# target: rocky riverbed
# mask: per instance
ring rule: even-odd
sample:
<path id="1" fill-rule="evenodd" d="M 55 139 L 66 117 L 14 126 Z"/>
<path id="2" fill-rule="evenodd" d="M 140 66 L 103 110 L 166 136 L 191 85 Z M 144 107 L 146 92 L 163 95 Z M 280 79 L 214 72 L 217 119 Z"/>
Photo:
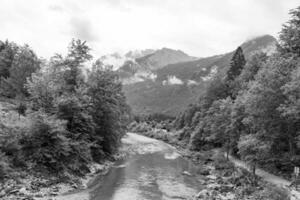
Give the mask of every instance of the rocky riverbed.
<path id="1" fill-rule="evenodd" d="M 218 151 L 214 151 L 194 152 L 186 150 L 178 145 L 177 148 L 163 142 L 134 134 L 128 134 L 123 140 L 123 145 L 121 149 L 121 153 L 117 162 L 107 162 L 90 166 L 91 173 L 84 177 L 66 181 L 44 177 L 37 174 L 20 176 L 22 178 L 6 180 L 4 184 L 0 185 L 0 199 L 10 200 L 23 199 L 32 200 L 36 199 L 43 200 L 66 200 L 70 199 L 77 200 L 91 200 L 95 199 L 108 200 L 124 200 L 128 199 L 133 200 L 185 199 L 222 200 L 244 200 L 248 199 L 267 200 L 284 200 L 289 198 L 284 191 L 266 183 L 258 178 L 253 176 L 241 168 L 236 168 L 231 162 L 227 161 L 223 154 Z"/>

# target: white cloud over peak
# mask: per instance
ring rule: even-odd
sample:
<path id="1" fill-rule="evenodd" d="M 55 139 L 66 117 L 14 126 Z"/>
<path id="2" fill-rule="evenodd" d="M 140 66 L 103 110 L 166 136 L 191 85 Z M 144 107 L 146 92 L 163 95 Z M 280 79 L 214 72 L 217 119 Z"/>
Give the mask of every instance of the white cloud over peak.
<path id="1" fill-rule="evenodd" d="M 192 55 L 202 57 L 226 52 L 233 49 L 242 42 L 251 37 L 264 34 L 270 34 L 277 36 L 282 24 L 289 19 L 288 11 L 300 5 L 298 0 L 212 0 L 208 1 L 190 0 L 175 1 L 171 0 L 90 0 L 83 1 L 77 0 L 2 0 L 0 10 L 0 40 L 8 39 L 21 44 L 28 43 L 40 56 L 49 57 L 56 52 L 64 53 L 68 44 L 72 38 L 79 38 L 87 41 L 92 48 L 95 57 L 116 51 L 124 53 L 132 49 L 143 49 L 147 48 L 158 49 L 162 47 L 167 47 L 175 49 L 180 49 Z"/>

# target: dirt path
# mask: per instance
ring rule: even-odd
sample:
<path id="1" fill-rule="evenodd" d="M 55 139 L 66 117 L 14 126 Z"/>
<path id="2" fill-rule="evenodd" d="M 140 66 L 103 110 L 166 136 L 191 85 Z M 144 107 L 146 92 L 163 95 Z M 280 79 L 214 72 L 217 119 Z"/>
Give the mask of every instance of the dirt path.
<path id="1" fill-rule="evenodd" d="M 258 168 L 256 171 L 256 174 L 260 177 L 261 177 L 266 181 L 273 184 L 277 185 L 278 187 L 282 187 L 286 188 L 290 191 L 291 195 L 291 200 L 300 200 L 300 192 L 297 191 L 293 189 L 289 189 L 289 187 L 288 187 L 291 183 L 291 182 L 287 180 L 272 174 L 267 172 L 263 170 Z M 249 170 L 249 168 L 246 163 L 231 156 L 229 156 L 229 160 L 237 166 L 245 169 Z"/>

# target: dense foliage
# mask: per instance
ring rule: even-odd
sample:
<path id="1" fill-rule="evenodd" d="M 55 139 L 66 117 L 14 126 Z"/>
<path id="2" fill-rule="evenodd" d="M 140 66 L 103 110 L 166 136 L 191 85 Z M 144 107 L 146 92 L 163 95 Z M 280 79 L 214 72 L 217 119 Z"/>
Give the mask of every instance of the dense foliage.
<path id="1" fill-rule="evenodd" d="M 1 88 L 0 93 L 5 96 L 12 97 L 28 95 L 26 88 L 24 87 L 26 82 L 28 78 L 30 78 L 31 74 L 40 68 L 40 62 L 35 54 L 28 45 L 21 46 L 11 43 L 7 41 L 3 44 L 0 40 L 0 78 L 1 82 L 0 83 Z"/>
<path id="2" fill-rule="evenodd" d="M 300 7 L 291 11 L 291 20 L 284 25 L 279 37 L 280 40 L 277 52 L 269 56 L 263 53 L 258 53 L 250 57 L 246 62 L 241 48 L 238 48 L 232 58 L 232 61 L 227 71 L 227 78 L 216 77 L 210 82 L 205 91 L 196 104 L 192 105 L 175 120 L 175 128 L 185 130 L 180 139 L 185 140 L 191 149 L 200 149 L 216 147 L 222 147 L 233 154 L 238 156 L 252 164 L 254 171 L 257 164 L 264 166 L 268 166 L 268 169 L 285 173 L 291 174 L 294 166 L 300 164 L 300 141 L 300 103 L 300 63 L 299 50 L 300 42 L 299 38 L 300 32 Z"/>
<path id="3" fill-rule="evenodd" d="M 44 171 L 58 175 L 76 174 L 83 175 L 89 171 L 88 165 L 94 162 L 101 162 L 116 153 L 121 138 L 125 133 L 127 122 L 129 118 L 129 108 L 125 102 L 125 97 L 122 92 L 122 86 L 116 74 L 104 66 L 101 62 L 96 62 L 93 66 L 87 67 L 93 57 L 89 54 L 90 49 L 85 42 L 78 40 L 73 40 L 70 44 L 68 53 L 65 57 L 57 54 L 48 61 L 40 61 L 28 46 L 20 47 L 12 43 L 6 42 L 0 45 L 0 57 L 1 95 L 15 103 L 15 113 L 18 113 L 19 120 L 28 119 L 28 123 L 19 129 L 13 129 L 8 127 L 4 130 L 1 123 L 0 140 L 1 144 L 0 153 L 0 177 L 11 168 L 18 167 L 27 167 Z"/>

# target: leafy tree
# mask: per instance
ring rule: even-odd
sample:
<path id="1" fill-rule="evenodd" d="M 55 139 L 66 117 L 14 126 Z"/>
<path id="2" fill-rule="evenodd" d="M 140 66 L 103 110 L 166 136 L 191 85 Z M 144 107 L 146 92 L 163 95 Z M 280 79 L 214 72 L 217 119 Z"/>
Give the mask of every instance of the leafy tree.
<path id="1" fill-rule="evenodd" d="M 295 54 L 296 56 L 300 56 L 300 7 L 297 8 L 290 11 L 290 13 L 291 19 L 285 24 L 284 24 L 279 36 L 279 44 L 280 42 L 279 50 L 280 50 L 282 54 Z"/>
<path id="2" fill-rule="evenodd" d="M 92 160 L 98 162 L 116 152 L 121 138 L 125 132 L 126 123 L 129 117 L 129 110 L 122 92 L 121 84 L 115 72 L 108 70 L 99 62 L 95 63 L 92 70 L 88 71 L 84 74 L 83 69 L 84 65 L 91 59 L 88 46 L 79 40 L 73 40 L 69 48 L 69 52 L 67 56 L 56 55 L 51 58 L 49 62 L 45 62 L 40 70 L 32 74 L 26 85 L 32 101 L 32 108 L 39 117 L 38 119 L 34 119 L 34 128 L 38 131 L 31 134 L 35 135 L 26 139 L 24 145 L 26 147 L 25 152 L 30 152 L 31 148 L 35 149 L 40 155 L 34 154 L 32 156 L 28 155 L 31 160 L 36 163 L 53 168 L 59 171 L 69 171 L 75 173 L 81 173 L 87 170 L 86 165 Z M 36 148 L 33 147 L 34 142 L 40 136 L 42 144 L 37 142 Z M 53 148 L 58 148 L 51 153 L 47 152 Z M 51 163 L 44 155 L 50 157 Z M 45 135 L 43 135 L 41 129 L 44 129 Z M 59 150 L 63 155 L 57 154 Z M 59 159 L 64 159 L 60 163 Z M 53 125 L 57 122 L 57 126 Z M 62 131 L 55 131 L 58 129 Z"/>
<path id="3" fill-rule="evenodd" d="M 88 142 L 92 144 L 96 140 L 95 133 L 95 124 L 92 117 L 88 111 L 87 101 L 82 94 L 82 93 L 78 92 L 78 94 L 73 95 L 61 96 L 56 100 L 57 110 L 56 116 L 60 119 L 68 121 L 66 125 L 68 131 L 73 134 L 70 136 L 75 140 L 83 140 Z M 98 140 L 102 140 L 102 138 L 98 138 Z"/>
<path id="4" fill-rule="evenodd" d="M 288 121 L 281 117 L 278 107 L 283 103 L 284 103 L 286 99 L 281 89 L 282 86 L 286 84 L 289 79 L 291 71 L 295 68 L 295 62 L 291 59 L 286 59 L 278 57 L 274 57 L 269 60 L 264 67 L 259 73 L 256 80 L 251 85 L 249 89 L 246 93 L 245 100 L 245 110 L 248 116 L 243 120 L 250 128 L 251 126 L 250 132 L 260 134 L 264 136 L 264 138 L 268 138 L 268 140 L 272 146 L 272 152 L 280 152 L 285 147 L 277 144 L 280 144 L 284 145 L 289 143 L 290 135 L 293 135 L 293 129 L 288 129 Z M 291 148 L 290 151 L 294 151 Z"/>
<path id="5" fill-rule="evenodd" d="M 95 66 L 91 72 L 88 77 L 87 84 L 87 94 L 90 99 L 90 112 L 96 125 L 95 131 L 97 136 L 103 138 L 103 140 L 97 140 L 97 144 L 102 147 L 104 152 L 110 154 L 115 152 L 120 142 L 121 137 L 125 134 L 126 120 L 128 120 L 128 107 L 125 102 L 125 97 L 122 91 L 122 87 L 115 72 L 108 70 L 104 70 L 98 66 Z M 96 157 L 98 156 L 96 151 L 94 151 Z"/>
<path id="6" fill-rule="evenodd" d="M 269 57 L 264 53 L 262 51 L 251 56 L 245 65 L 239 77 L 238 78 L 242 83 L 246 84 L 250 81 L 254 80 L 255 78 L 255 76 L 265 63 Z"/>
<path id="7" fill-rule="evenodd" d="M 291 80 L 288 82 L 283 86 L 282 85 L 283 93 L 286 97 L 286 101 L 282 104 L 280 106 L 278 109 L 281 113 L 284 118 L 287 122 L 288 123 L 287 127 L 290 139 L 289 140 L 289 144 L 291 152 L 290 152 L 292 156 L 296 153 L 294 145 L 295 146 L 294 142 L 296 142 L 296 145 L 299 149 L 300 145 L 300 92 L 300 66 L 298 62 L 297 68 L 291 73 Z"/>
<path id="8" fill-rule="evenodd" d="M 283 115 L 285 116 L 289 116 L 291 120 L 292 119 L 294 119 L 296 121 L 300 119 L 300 72 L 300 62 L 297 66 L 297 67 L 291 74 L 291 80 L 288 82 L 283 86 L 282 85 L 283 92 L 287 99 L 282 106 L 280 110 L 281 110 Z"/>
<path id="9" fill-rule="evenodd" d="M 0 41 L 0 79 L 3 78 L 7 78 L 10 76 L 10 72 L 9 72 L 13 62 L 14 58 L 15 55 L 18 47 L 13 43 L 6 41 L 4 43 Z"/>
<path id="10" fill-rule="evenodd" d="M 55 108 L 55 99 L 59 97 L 63 92 L 65 88 L 64 85 L 65 87 L 63 76 L 63 71 L 59 70 L 58 69 L 53 67 L 49 67 L 49 68 L 46 67 L 41 70 L 35 73 L 33 73 L 31 79 L 28 80 L 26 86 L 28 93 L 30 94 L 30 98 L 32 102 L 33 109 L 36 110 L 42 109 L 43 110 L 47 113 L 53 113 Z"/>
<path id="11" fill-rule="evenodd" d="M 267 141 L 264 141 L 260 139 L 255 135 L 253 134 L 249 134 L 251 135 L 246 135 L 241 137 L 239 142 L 238 145 L 239 153 L 241 156 L 241 158 L 251 165 L 252 169 L 252 172 L 255 176 L 256 168 L 258 162 L 268 157 L 270 150 L 270 143 L 269 145 Z"/>
<path id="12" fill-rule="evenodd" d="M 25 84 L 28 78 L 30 78 L 31 74 L 37 70 L 38 68 L 39 70 L 40 62 L 39 60 L 33 51 L 28 47 L 30 46 L 24 45 L 26 46 L 19 47 L 15 53 L 11 66 L 9 69 L 9 77 L 7 78 L 2 78 L 1 82 L 2 92 L 5 95 L 9 97 L 16 97 L 18 93 L 18 95 L 28 95 L 27 91 L 25 87 Z"/>
<path id="13" fill-rule="evenodd" d="M 86 173 L 88 169 L 86 165 L 92 160 L 91 156 L 89 146 L 85 141 L 76 141 L 69 138 L 70 133 L 66 129 L 66 122 L 61 120 L 56 119 L 55 116 L 48 116 L 42 113 L 35 113 L 33 117 L 33 122 L 26 136 L 21 139 L 22 149 L 25 158 L 35 164 L 35 167 L 43 167 L 53 173 L 62 174 L 66 171 L 75 173 L 80 174 Z"/>
<path id="14" fill-rule="evenodd" d="M 227 98 L 227 97 L 230 92 L 227 84 L 226 81 L 219 76 L 217 76 L 209 83 L 202 98 L 200 98 L 200 100 L 203 105 L 203 106 L 208 107 L 212 104 L 212 102 L 216 100 L 223 99 Z"/>

